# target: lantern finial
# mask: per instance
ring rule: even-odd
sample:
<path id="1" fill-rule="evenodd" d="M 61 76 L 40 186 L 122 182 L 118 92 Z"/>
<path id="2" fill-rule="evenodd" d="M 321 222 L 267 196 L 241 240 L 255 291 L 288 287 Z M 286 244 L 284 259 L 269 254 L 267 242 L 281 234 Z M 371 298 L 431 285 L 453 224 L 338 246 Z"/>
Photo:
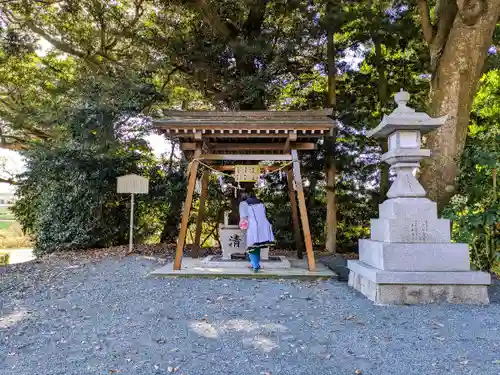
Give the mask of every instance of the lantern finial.
<path id="1" fill-rule="evenodd" d="M 394 95 L 394 99 L 397 105 L 398 105 L 398 109 L 402 108 L 406 108 L 407 106 L 408 100 L 409 102 L 410 97 L 409 93 L 401 89 L 402 90 Z"/>

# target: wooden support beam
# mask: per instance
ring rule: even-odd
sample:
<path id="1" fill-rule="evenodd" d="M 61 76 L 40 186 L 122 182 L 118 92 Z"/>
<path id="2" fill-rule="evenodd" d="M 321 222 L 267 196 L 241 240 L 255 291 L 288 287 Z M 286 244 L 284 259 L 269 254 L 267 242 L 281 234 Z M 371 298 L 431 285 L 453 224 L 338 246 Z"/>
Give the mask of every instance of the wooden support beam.
<path id="1" fill-rule="evenodd" d="M 291 155 L 283 155 L 275 154 L 277 155 L 267 154 L 207 154 L 199 156 L 200 159 L 209 160 L 217 160 L 240 161 L 291 161 L 292 159 Z"/>
<path id="2" fill-rule="evenodd" d="M 210 120 L 204 119 L 190 119 L 181 121 L 165 120 L 154 120 L 153 123 L 156 128 L 171 129 L 180 132 L 192 132 L 198 130 L 220 130 L 225 131 L 242 129 L 244 131 L 259 131 L 264 132 L 267 130 L 275 130 L 287 131 L 292 130 L 315 131 L 323 130 L 327 131 L 334 126 L 332 119 L 326 119 L 314 120 L 304 120 L 287 122 L 282 120 L 238 120 L 234 121 L 219 119 Z"/>
<path id="3" fill-rule="evenodd" d="M 293 171 L 290 167 L 287 170 L 287 181 L 290 203 L 291 201 L 291 209 L 293 225 L 294 235 L 295 240 L 296 244 L 297 255 L 299 259 L 303 259 L 303 245 L 301 232 L 300 227 L 299 212 L 298 214 L 297 201 L 295 191 L 293 185 Z"/>
<path id="4" fill-rule="evenodd" d="M 290 132 L 288 137 L 285 143 L 285 145 L 283 151 L 284 152 L 289 152 L 291 145 L 292 144 L 297 141 L 297 134 L 292 132 Z M 296 150 L 298 150 L 298 148 L 296 144 L 294 144 Z"/>
<path id="5" fill-rule="evenodd" d="M 226 151 L 289 151 L 290 147 L 290 143 L 288 138 L 287 144 L 279 143 L 250 143 L 246 144 L 238 143 L 212 143 L 204 142 L 204 153 L 205 151 L 205 143 L 207 149 L 211 150 L 209 152 Z M 317 149 L 317 145 L 313 142 L 300 142 L 294 144 L 296 150 L 304 151 Z M 182 142 L 182 150 L 196 150 L 196 142 Z"/>
<path id="6" fill-rule="evenodd" d="M 311 236 L 307 212 L 307 208 L 305 203 L 305 199 L 300 169 L 300 162 L 299 162 L 297 150 L 291 149 L 291 154 L 293 162 L 293 173 L 297 191 L 299 207 L 303 230 L 307 259 L 308 261 L 309 271 L 314 272 L 316 269 L 313 249 Z"/>
<path id="7" fill-rule="evenodd" d="M 198 215 L 196 221 L 196 229 L 193 250 L 191 256 L 194 258 L 198 258 L 200 250 L 200 243 L 202 228 L 203 221 L 205 213 L 205 209 L 209 178 L 210 171 L 206 168 L 203 172 L 201 183 L 201 191 L 200 198 Z"/>
<path id="8" fill-rule="evenodd" d="M 276 134 L 268 134 L 264 133 L 258 134 L 254 133 L 250 134 L 246 133 L 232 133 L 234 134 L 226 133 L 215 133 L 207 132 L 204 136 L 204 138 L 208 138 L 212 139 L 215 138 L 228 139 L 226 138 L 233 139 L 266 138 L 266 139 L 273 138 L 287 138 L 288 134 L 283 132 Z M 192 139 L 194 134 L 183 134 L 181 133 L 177 134 L 169 133 L 176 138 L 187 138 Z M 306 136 L 309 138 L 309 135 Z"/>
<path id="9" fill-rule="evenodd" d="M 235 170 L 235 165 L 212 165 L 211 167 L 216 170 L 218 171 L 225 172 L 230 172 Z M 273 165 L 271 166 L 261 166 L 261 171 L 274 171 L 282 167 L 283 166 L 277 165 Z"/>
<path id="10" fill-rule="evenodd" d="M 174 265 L 173 270 L 181 270 L 182 259 L 188 225 L 189 217 L 195 185 L 197 172 L 199 163 L 197 159 L 201 154 L 201 148 L 199 148 L 195 151 L 193 160 L 190 165 L 189 172 L 188 170 L 189 176 L 187 190 L 182 218 L 177 244 Z"/>
<path id="11" fill-rule="evenodd" d="M 201 142 L 203 138 L 202 131 L 196 131 L 194 135 L 194 138 L 197 142 Z"/>
<path id="12" fill-rule="evenodd" d="M 267 151 L 283 151 L 283 143 L 261 143 L 239 144 L 235 144 L 213 143 L 214 151 L 246 151 L 244 150 L 253 151 L 260 151 L 258 150 Z M 314 150 L 317 148 L 315 143 L 311 142 L 304 142 L 300 143 L 297 143 L 297 149 L 304 150 Z"/>
<path id="13" fill-rule="evenodd" d="M 298 119 L 302 121 L 305 121 L 318 118 L 321 119 L 331 116 L 332 108 L 326 108 L 324 109 L 298 110 L 284 111 L 253 110 L 237 111 L 210 111 L 200 110 L 194 111 L 172 110 L 164 110 L 163 115 L 169 118 L 197 118 L 201 119 L 208 118 L 214 118 L 219 121 L 226 119 L 243 119 L 248 118 L 253 120 L 261 118 L 266 119 L 275 119 L 277 118 L 281 120 L 285 119 L 288 120 Z M 159 123 L 163 122 L 166 120 L 154 120 Z"/>

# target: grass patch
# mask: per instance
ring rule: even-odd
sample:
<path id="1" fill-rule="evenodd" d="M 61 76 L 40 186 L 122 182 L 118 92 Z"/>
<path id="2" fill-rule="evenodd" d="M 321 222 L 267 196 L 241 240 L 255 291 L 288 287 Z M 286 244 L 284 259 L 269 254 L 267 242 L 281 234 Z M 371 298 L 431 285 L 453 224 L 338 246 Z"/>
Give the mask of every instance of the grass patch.
<path id="1" fill-rule="evenodd" d="M 13 224 L 12 222 L 4 221 L 0 221 L 0 232 L 1 230 L 5 230 L 7 229 Z"/>
<path id="2" fill-rule="evenodd" d="M 8 207 L 0 207 L 0 220 L 15 220 L 15 217 L 11 211 Z"/>
<path id="3" fill-rule="evenodd" d="M 32 245 L 29 237 L 24 235 L 20 224 L 14 221 L 12 222 L 0 222 L 0 249 L 30 248 Z"/>

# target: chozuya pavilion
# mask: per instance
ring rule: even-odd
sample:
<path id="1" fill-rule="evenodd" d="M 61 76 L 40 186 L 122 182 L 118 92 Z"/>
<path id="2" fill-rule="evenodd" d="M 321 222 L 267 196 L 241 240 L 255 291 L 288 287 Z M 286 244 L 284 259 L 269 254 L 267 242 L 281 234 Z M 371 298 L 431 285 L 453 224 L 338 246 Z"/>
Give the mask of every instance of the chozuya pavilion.
<path id="1" fill-rule="evenodd" d="M 231 173 L 242 164 L 265 170 L 279 169 L 286 173 L 293 223 L 293 229 L 298 249 L 305 249 L 307 264 L 300 260 L 290 260 L 283 257 L 273 257 L 263 263 L 263 271 L 258 277 L 276 276 L 285 277 L 331 277 L 335 274 L 315 261 L 301 174 L 299 153 L 315 150 L 319 139 L 329 134 L 336 124 L 330 117 L 331 110 L 322 111 L 293 111 L 285 112 L 269 111 L 215 112 L 201 111 L 197 112 L 169 111 L 164 113 L 165 118 L 154 120 L 154 125 L 158 132 L 178 140 L 182 151 L 189 162 L 188 175 L 188 185 L 174 262 L 155 272 L 156 275 L 215 275 L 256 276 L 247 270 L 247 262 L 214 257 L 198 258 L 201 232 L 207 189 L 208 174 L 210 170 Z M 198 169 L 201 165 L 204 169 L 201 183 L 200 206 L 196 223 L 196 229 L 192 257 L 184 257 L 184 250 L 192 201 L 196 183 Z M 240 245 L 241 241 L 233 241 L 231 245 Z M 266 162 L 266 166 L 259 166 L 258 162 Z"/>

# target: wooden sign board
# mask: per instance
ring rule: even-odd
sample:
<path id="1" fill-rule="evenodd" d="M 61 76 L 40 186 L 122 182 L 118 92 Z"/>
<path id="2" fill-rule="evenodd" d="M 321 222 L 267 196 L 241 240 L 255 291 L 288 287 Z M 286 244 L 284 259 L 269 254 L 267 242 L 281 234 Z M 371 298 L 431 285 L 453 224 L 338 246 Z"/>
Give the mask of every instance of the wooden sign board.
<path id="1" fill-rule="evenodd" d="M 147 194 L 149 190 L 149 179 L 133 174 L 122 176 L 117 178 L 117 193 L 130 194 Z"/>
<path id="2" fill-rule="evenodd" d="M 258 165 L 236 165 L 235 168 L 235 172 L 234 177 L 237 182 L 254 182 L 258 180 L 260 176 L 260 166 Z"/>

